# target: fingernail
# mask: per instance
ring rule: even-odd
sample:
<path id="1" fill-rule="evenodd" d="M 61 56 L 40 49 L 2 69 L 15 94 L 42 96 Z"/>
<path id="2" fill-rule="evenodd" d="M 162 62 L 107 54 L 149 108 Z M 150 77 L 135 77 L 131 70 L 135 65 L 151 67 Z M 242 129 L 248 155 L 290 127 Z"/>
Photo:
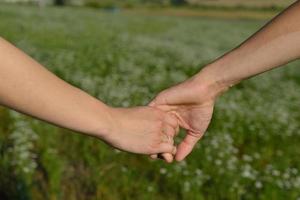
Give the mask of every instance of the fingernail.
<path id="1" fill-rule="evenodd" d="M 176 155 L 177 149 L 177 147 L 175 145 L 172 152 L 173 155 Z"/>

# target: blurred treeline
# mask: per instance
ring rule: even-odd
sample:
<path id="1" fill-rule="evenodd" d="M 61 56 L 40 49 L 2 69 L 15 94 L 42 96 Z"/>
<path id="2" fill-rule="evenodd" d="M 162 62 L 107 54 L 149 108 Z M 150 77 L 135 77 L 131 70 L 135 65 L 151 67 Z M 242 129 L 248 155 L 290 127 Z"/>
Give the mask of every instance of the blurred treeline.
<path id="1" fill-rule="evenodd" d="M 0 0 L 0 2 L 12 3 L 33 4 L 42 6 L 49 5 L 65 6 L 66 5 L 81 6 L 85 6 L 97 8 L 111 9 L 122 8 L 150 7 L 162 7 L 179 6 L 183 6 L 197 8 L 218 8 L 225 9 L 229 8 L 248 9 L 264 9 L 281 10 L 288 5 L 296 0 L 279 0 L 275 1 L 271 0 L 247 0 L 249 1 L 241 0 Z"/>
<path id="2" fill-rule="evenodd" d="M 84 5 L 92 7 L 105 8 L 118 8 L 122 7 L 123 8 L 129 8 L 143 6 L 174 6 L 172 5 L 176 6 L 187 5 L 189 1 L 185 0 L 84 0 Z M 63 1 L 69 1 L 67 0 L 60 0 Z"/>
<path id="3" fill-rule="evenodd" d="M 0 0 L 0 2 L 13 3 L 29 4 L 48 5 L 55 5 L 60 6 L 69 5 L 73 5 L 88 6 L 102 8 L 118 8 L 123 7 L 128 8 L 140 6 L 162 6 L 179 5 L 183 5 L 188 3 L 188 1 L 186 0 Z"/>

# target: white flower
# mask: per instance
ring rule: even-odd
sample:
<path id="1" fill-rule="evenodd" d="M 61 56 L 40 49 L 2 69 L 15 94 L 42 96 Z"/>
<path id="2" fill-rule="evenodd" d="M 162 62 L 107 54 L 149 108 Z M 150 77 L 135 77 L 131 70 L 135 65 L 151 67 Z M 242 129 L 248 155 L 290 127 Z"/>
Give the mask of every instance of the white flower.
<path id="1" fill-rule="evenodd" d="M 273 176 L 279 176 L 280 175 L 280 171 L 276 170 L 273 170 L 272 173 Z"/>
<path id="2" fill-rule="evenodd" d="M 255 187 L 259 189 L 262 188 L 263 185 L 262 184 L 260 181 L 256 181 L 255 183 Z"/>
<path id="3" fill-rule="evenodd" d="M 121 170 L 123 173 L 128 171 L 129 170 L 125 167 L 123 166 L 122 165 Z"/>
<path id="4" fill-rule="evenodd" d="M 189 175 L 189 171 L 188 170 L 184 170 L 183 173 L 183 175 Z"/>
<path id="5" fill-rule="evenodd" d="M 202 170 L 198 169 L 197 168 L 195 172 L 197 176 L 201 176 L 203 174 Z"/>
<path id="6" fill-rule="evenodd" d="M 250 156 L 245 154 L 246 155 L 243 155 L 242 159 L 247 162 L 252 162 L 253 160 L 254 159 Z"/>
<path id="7" fill-rule="evenodd" d="M 191 186 L 190 182 L 186 181 L 185 180 L 184 184 L 183 188 L 184 186 L 184 191 L 187 192 L 191 191 L 190 190 L 190 186 Z"/>
<path id="8" fill-rule="evenodd" d="M 154 190 L 155 189 L 151 186 L 148 186 L 147 189 L 148 192 L 153 192 Z"/>
<path id="9" fill-rule="evenodd" d="M 215 164 L 219 166 L 222 164 L 222 161 L 218 159 L 216 161 L 215 159 Z"/>
<path id="10" fill-rule="evenodd" d="M 160 171 L 161 174 L 166 174 L 167 173 L 167 169 L 165 168 L 161 168 Z"/>

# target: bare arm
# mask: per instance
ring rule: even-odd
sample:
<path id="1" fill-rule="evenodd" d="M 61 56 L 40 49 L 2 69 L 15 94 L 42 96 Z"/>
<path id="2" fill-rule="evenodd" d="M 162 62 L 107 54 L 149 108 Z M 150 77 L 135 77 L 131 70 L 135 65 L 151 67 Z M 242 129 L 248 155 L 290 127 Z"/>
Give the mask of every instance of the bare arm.
<path id="1" fill-rule="evenodd" d="M 100 129 L 103 133 L 103 134 L 107 132 L 106 124 L 109 124 L 109 108 L 105 105 L 82 91 L 68 84 L 51 73 L 45 68 L 4 40 L 0 39 L 0 103 L 11 108 L 13 108 L 19 111 L 52 123 L 58 125 L 71 129 L 91 134 L 96 134 Z"/>
<path id="2" fill-rule="evenodd" d="M 190 79 L 180 84 L 162 92 L 154 99 L 150 105 L 160 108 L 166 111 L 175 111 L 180 119 L 182 125 L 187 131 L 187 135 L 179 145 L 176 157 L 179 161 L 185 158 L 192 150 L 197 141 L 202 137 L 211 121 L 215 100 L 218 96 L 234 85 L 247 78 L 272 69 L 299 58 L 300 56 L 300 0 L 295 3 L 271 21 L 259 31 L 239 46 L 218 59 L 207 66 L 196 75 Z"/>
<path id="3" fill-rule="evenodd" d="M 272 69 L 292 61 L 300 57 L 300 1 L 298 1 L 271 21 L 268 24 L 238 47 L 223 56 L 203 69 L 197 76 L 200 80 L 205 76 L 209 76 L 206 78 L 207 84 L 213 84 L 218 87 L 228 87 L 236 84 L 245 79 Z"/>
<path id="4" fill-rule="evenodd" d="M 57 77 L 25 54 L 3 39 L 0 39 L 0 104 L 51 123 L 96 137 L 101 139 L 117 148 L 130 152 L 148 154 L 153 151 L 160 152 L 173 152 L 173 138 L 177 124 L 176 118 L 155 108 L 145 107 L 126 109 L 109 107 L 97 99 L 89 95 L 83 91 L 65 82 Z"/>

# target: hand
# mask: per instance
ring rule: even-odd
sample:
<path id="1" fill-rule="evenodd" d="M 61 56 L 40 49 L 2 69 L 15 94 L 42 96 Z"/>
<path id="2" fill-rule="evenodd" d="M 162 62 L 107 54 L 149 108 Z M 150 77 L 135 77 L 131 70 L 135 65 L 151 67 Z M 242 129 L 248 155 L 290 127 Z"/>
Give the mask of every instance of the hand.
<path id="1" fill-rule="evenodd" d="M 178 162 L 182 160 L 190 153 L 197 142 L 203 136 L 209 125 L 211 121 L 215 101 L 217 92 L 215 93 L 214 87 L 207 87 L 207 84 L 204 84 L 205 80 L 198 77 L 194 77 L 178 85 L 161 92 L 150 104 L 150 105 L 160 109 L 167 112 L 172 112 L 178 117 L 180 126 L 186 130 L 187 134 L 181 143 L 179 144 L 175 158 Z M 163 154 L 164 159 L 171 156 L 167 154 Z M 155 155 L 150 156 L 153 158 L 158 157 Z"/>
<path id="2" fill-rule="evenodd" d="M 176 128 L 178 125 L 178 121 L 176 117 L 171 114 L 166 113 L 156 108 L 148 107 L 138 107 L 136 108 L 111 108 L 109 112 L 111 117 L 108 134 L 106 134 L 101 138 L 109 144 L 121 150 L 127 151 L 132 153 L 147 154 L 167 153 L 174 154 L 175 149 L 173 138 L 176 133 Z M 171 162 L 172 163 L 173 157 L 166 161 Z"/>

